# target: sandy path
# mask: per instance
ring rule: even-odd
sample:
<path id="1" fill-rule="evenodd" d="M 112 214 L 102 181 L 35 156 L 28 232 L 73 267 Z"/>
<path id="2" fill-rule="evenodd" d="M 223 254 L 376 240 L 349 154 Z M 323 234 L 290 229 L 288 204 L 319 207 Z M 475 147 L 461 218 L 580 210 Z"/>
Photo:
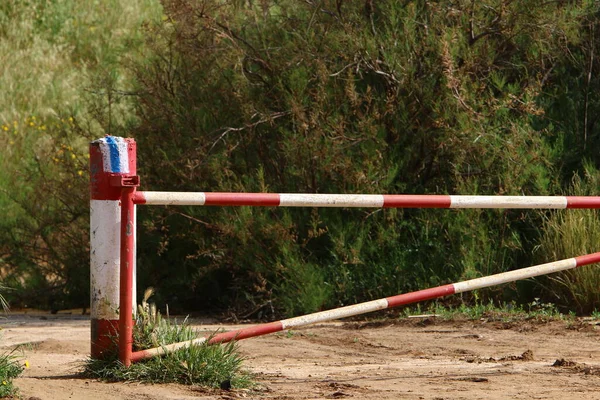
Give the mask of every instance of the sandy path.
<path id="1" fill-rule="evenodd" d="M 5 349 L 28 342 L 22 353 L 32 366 L 16 382 L 24 399 L 56 400 L 61 399 L 222 399 L 247 398 L 288 400 L 334 398 L 379 399 L 600 399 L 600 332 L 595 325 L 585 322 L 567 323 L 563 322 L 506 324 L 494 322 L 444 322 L 435 320 L 395 322 L 391 320 L 374 323 L 331 323 L 239 342 L 241 351 L 246 357 L 245 367 L 255 374 L 262 389 L 256 391 L 238 390 L 231 391 L 207 390 L 177 385 L 156 385 L 109 383 L 79 378 L 77 374 L 89 351 L 89 319 L 82 317 L 38 315 L 16 315 L 0 321 L 2 332 L 0 347 Z M 208 332 L 235 327 L 224 325 L 198 325 L 199 329 Z M 552 366 L 559 358 L 568 361 L 562 366 Z"/>

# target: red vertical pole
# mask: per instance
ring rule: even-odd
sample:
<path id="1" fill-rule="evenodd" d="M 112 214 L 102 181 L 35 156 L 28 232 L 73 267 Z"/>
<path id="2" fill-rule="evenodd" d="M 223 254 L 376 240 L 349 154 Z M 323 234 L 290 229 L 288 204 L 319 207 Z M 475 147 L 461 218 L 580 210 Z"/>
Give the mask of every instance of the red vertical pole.
<path id="1" fill-rule="evenodd" d="M 119 306 L 119 359 L 124 366 L 130 366 L 133 340 L 133 325 L 135 297 L 135 288 L 136 244 L 136 207 L 133 201 L 136 189 L 139 184 L 139 178 L 136 174 L 136 142 L 132 139 L 127 139 L 127 151 L 130 164 L 129 173 L 124 176 L 113 176 L 113 185 L 121 187 L 121 218 L 120 241 L 120 273 Z"/>
<path id="2" fill-rule="evenodd" d="M 135 222 L 134 218 L 135 206 L 133 202 L 133 198 L 135 191 L 135 187 L 123 187 L 121 199 L 121 236 L 120 267 L 120 288 L 119 341 L 119 358 L 122 364 L 128 367 L 131 363 L 131 359 L 133 338 L 133 311 L 132 307 L 133 297 L 133 286 L 135 258 L 135 239 L 134 241 Z"/>

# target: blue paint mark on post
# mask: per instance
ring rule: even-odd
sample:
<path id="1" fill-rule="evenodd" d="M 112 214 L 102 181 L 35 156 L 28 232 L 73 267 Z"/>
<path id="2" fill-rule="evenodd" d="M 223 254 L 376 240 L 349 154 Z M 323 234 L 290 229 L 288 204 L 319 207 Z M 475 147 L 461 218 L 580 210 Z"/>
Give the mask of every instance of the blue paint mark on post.
<path id="1" fill-rule="evenodd" d="M 110 153 L 110 159 L 111 169 L 113 173 L 121 173 L 121 163 L 120 158 L 119 147 L 117 141 L 111 136 L 106 136 L 106 142 L 108 145 Z"/>
<path id="2" fill-rule="evenodd" d="M 92 143 L 99 143 L 103 161 L 103 171 L 106 172 L 124 174 L 128 174 L 129 172 L 128 144 L 126 140 L 120 137 L 111 136 L 107 136 Z"/>

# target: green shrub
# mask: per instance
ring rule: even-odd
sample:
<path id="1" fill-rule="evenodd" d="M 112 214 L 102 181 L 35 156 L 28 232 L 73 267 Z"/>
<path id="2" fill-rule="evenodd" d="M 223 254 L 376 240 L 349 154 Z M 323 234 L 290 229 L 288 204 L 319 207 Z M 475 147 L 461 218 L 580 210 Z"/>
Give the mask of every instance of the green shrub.
<path id="1" fill-rule="evenodd" d="M 127 127 L 136 120 L 133 111 L 131 75 L 127 70 L 125 59 L 133 60 L 142 57 L 143 39 L 140 28 L 144 22 L 161 20 L 162 8 L 157 0 L 112 0 L 99 3 L 73 0 L 41 1 L 8 0 L 0 2 L 0 88 L 0 207 L 3 213 L 0 223 L 0 280 L 17 289 L 7 294 L 13 304 L 53 309 L 83 307 L 89 305 L 89 213 L 88 142 L 107 133 L 126 135 Z"/>
<path id="2" fill-rule="evenodd" d="M 553 148 L 545 141 L 546 128 L 534 129 L 531 121 L 545 118 L 537 100 L 544 95 L 545 76 L 552 68 L 545 55 L 569 58 L 563 46 L 581 40 L 571 24 L 587 9 L 572 4 L 536 5 L 523 1 L 461 4 L 381 1 L 365 8 L 363 3 L 302 3 L 288 1 L 243 4 L 239 2 L 171 0 L 163 2 L 169 23 L 147 32 L 155 56 L 137 69 L 140 94 L 139 157 L 145 187 L 155 190 L 241 191 L 246 192 L 503 194 L 544 195 L 556 189 Z M 139 247 L 144 284 L 161 287 L 161 293 L 178 293 L 176 305 L 196 304 L 203 309 L 216 306 L 252 310 L 267 303 L 288 314 L 305 312 L 530 265 L 541 214 L 516 210 L 492 211 L 256 209 L 244 208 L 151 209 L 139 211 L 145 240 Z M 502 296 L 502 290 L 483 291 L 481 296 Z M 177 269 L 177 278 L 164 265 Z"/>
<path id="3" fill-rule="evenodd" d="M 5 398 L 11 396 L 16 396 L 17 390 L 14 386 L 13 379 L 18 377 L 22 373 L 24 366 L 20 364 L 17 357 L 12 353 L 0 354 L 0 398 Z"/>
<path id="4" fill-rule="evenodd" d="M 597 210 L 567 210 L 550 213 L 541 229 L 542 233 L 540 244 L 537 250 L 537 257 L 540 261 L 547 262 L 585 255 L 597 252 L 600 241 L 600 217 Z M 545 279 L 541 279 L 545 296 L 563 308 L 574 309 L 578 312 L 589 314 L 600 307 L 600 294 L 598 290 L 600 283 L 600 271 L 596 265 L 590 265 L 552 275 Z M 595 195 L 600 181 L 600 175 L 597 170 L 588 164 L 586 168 L 586 174 L 584 178 L 574 177 L 572 184 L 571 195 Z"/>
<path id="5" fill-rule="evenodd" d="M 17 358 L 14 354 L 14 350 L 11 352 L 0 354 L 0 398 L 6 398 L 10 396 L 16 396 L 17 390 L 13 384 L 13 379 L 18 377 L 22 372 L 24 368 L 29 364 L 25 360 L 25 365 L 21 365 Z M 0 305 L 5 312 L 7 312 L 9 307 L 8 303 L 2 294 L 2 292 L 8 288 L 0 283 Z"/>
<path id="6" fill-rule="evenodd" d="M 137 137 L 143 189 L 322 193 L 553 194 L 566 188 L 573 173 L 582 174 L 585 159 L 596 165 L 600 124 L 592 117 L 599 111 L 595 58 L 600 40 L 595 2 L 533 3 L 527 0 L 472 2 L 338 2 L 175 0 L 113 0 L 99 4 L 69 0 L 35 2 L 10 0 L 0 3 L 0 144 L 0 209 L 0 268 L 2 280 L 17 287 L 15 302 L 52 308 L 88 305 L 88 231 L 85 169 L 87 141 L 109 134 Z M 516 210 L 364 210 L 221 208 L 140 208 L 139 284 L 159 287 L 177 312 L 197 306 L 203 310 L 233 308 L 246 315 L 256 310 L 290 314 L 307 312 L 503 271 L 532 264 L 544 213 Z M 513 298 L 520 284 L 477 292 L 478 300 Z M 527 288 L 522 300 L 529 302 L 534 294 Z"/>

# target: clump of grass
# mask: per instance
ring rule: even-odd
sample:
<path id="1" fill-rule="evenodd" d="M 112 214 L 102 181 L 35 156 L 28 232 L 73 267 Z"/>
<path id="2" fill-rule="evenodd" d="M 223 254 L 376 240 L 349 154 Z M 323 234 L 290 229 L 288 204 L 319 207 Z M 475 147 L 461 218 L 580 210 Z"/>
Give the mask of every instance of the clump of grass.
<path id="1" fill-rule="evenodd" d="M 139 350 L 157 347 L 167 344 L 191 340 L 196 338 L 197 334 L 188 326 L 186 318 L 180 325 L 176 321 L 172 323 L 169 319 L 164 319 L 153 303 L 146 302 L 153 295 L 153 288 L 148 288 L 145 292 L 142 304 L 138 306 L 135 328 L 133 333 L 134 351 Z"/>
<path id="2" fill-rule="evenodd" d="M 153 383 L 177 383 L 210 387 L 228 387 L 239 388 L 251 386 L 251 380 L 249 375 L 241 370 L 243 358 L 239 354 L 235 343 L 231 342 L 223 345 L 193 345 L 161 357 L 156 357 L 145 361 L 132 364 L 128 369 L 116 360 L 89 360 L 86 366 L 86 375 L 108 381 L 131 381 Z"/>
<path id="3" fill-rule="evenodd" d="M 8 312 L 9 311 L 9 307 L 8 303 L 2 293 L 3 292 L 8 289 L 4 286 L 5 285 L 0 284 L 0 306 L 4 312 Z"/>
<path id="4" fill-rule="evenodd" d="M 540 321 L 557 320 L 563 320 L 571 318 L 572 314 L 565 315 L 560 312 L 555 304 L 542 302 L 538 297 L 531 302 L 525 305 L 520 305 L 513 302 L 497 304 L 493 302 L 469 304 L 462 303 L 457 307 L 449 307 L 438 303 L 434 303 L 424 310 L 419 307 L 405 309 L 404 314 L 406 316 L 424 314 L 429 315 L 434 315 L 443 320 L 480 320 L 510 322 L 535 319 Z"/>
<path id="5" fill-rule="evenodd" d="M 600 239 L 600 214 L 595 210 L 569 210 L 549 214 L 542 227 L 540 243 L 537 249 L 540 260 L 559 260 L 597 252 Z M 596 266 L 587 266 L 550 275 L 546 278 L 540 278 L 536 280 L 553 296 L 552 301 L 563 307 L 575 308 L 578 313 L 587 314 L 600 307 L 600 293 L 597 289 L 600 285 L 600 269 Z M 600 183 L 600 172 L 587 164 L 584 178 L 574 177 L 571 194 L 582 196 L 595 194 Z"/>
<path id="6" fill-rule="evenodd" d="M 7 398 L 10 396 L 16 396 L 17 390 L 13 384 L 13 379 L 19 376 L 25 367 L 18 361 L 18 357 L 14 355 L 14 350 L 8 353 L 0 354 L 0 398 Z M 10 307 L 0 292 L 0 306 L 7 313 Z M 0 291 L 8 290 L 7 288 L 0 284 Z M 25 365 L 28 365 L 27 361 Z"/>
<path id="7" fill-rule="evenodd" d="M 24 366 L 19 362 L 17 356 L 12 353 L 2 354 L 0 356 L 0 398 L 6 398 L 10 396 L 16 396 L 17 390 L 13 384 L 13 379 L 17 377 L 22 373 Z"/>
<path id="8" fill-rule="evenodd" d="M 117 354 L 110 355 L 103 360 L 89 359 L 86 364 L 84 374 L 91 377 L 109 381 L 132 381 L 152 383 L 178 383 L 211 387 L 234 388 L 242 388 L 251 386 L 252 382 L 248 373 L 242 370 L 243 357 L 239 353 L 236 342 L 219 345 L 208 345 L 206 342 L 202 344 L 194 344 L 161 357 L 157 357 L 133 364 L 127 368 L 118 361 Z M 145 291 L 143 303 L 138 307 L 138 313 L 134 330 L 134 350 L 145 349 L 195 339 L 198 335 L 185 319 L 182 324 L 173 323 L 161 316 L 154 304 L 150 304 L 146 301 L 152 294 L 152 288 Z"/>

